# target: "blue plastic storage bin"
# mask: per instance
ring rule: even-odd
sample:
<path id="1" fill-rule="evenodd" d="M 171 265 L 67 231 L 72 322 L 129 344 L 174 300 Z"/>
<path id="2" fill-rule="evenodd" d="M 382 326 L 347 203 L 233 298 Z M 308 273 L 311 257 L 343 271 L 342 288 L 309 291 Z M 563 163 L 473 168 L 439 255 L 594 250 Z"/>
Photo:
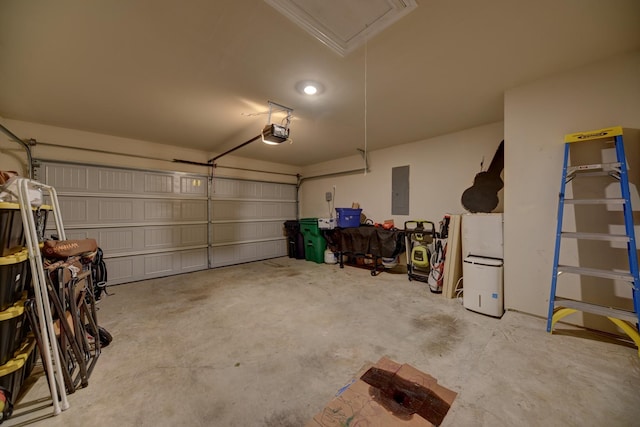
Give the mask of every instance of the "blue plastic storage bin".
<path id="1" fill-rule="evenodd" d="M 358 209 L 350 208 L 335 208 L 336 212 L 337 226 L 342 228 L 355 227 L 360 227 L 360 216 L 363 209 L 357 208 Z"/>

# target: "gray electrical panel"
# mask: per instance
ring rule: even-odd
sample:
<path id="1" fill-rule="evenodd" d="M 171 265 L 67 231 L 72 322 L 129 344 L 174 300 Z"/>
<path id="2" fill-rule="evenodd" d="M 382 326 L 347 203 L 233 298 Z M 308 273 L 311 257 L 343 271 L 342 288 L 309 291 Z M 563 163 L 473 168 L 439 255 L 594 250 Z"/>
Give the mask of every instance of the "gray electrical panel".
<path id="1" fill-rule="evenodd" d="M 397 167 L 392 168 L 392 215 L 409 215 L 409 165 L 405 166 Z"/>

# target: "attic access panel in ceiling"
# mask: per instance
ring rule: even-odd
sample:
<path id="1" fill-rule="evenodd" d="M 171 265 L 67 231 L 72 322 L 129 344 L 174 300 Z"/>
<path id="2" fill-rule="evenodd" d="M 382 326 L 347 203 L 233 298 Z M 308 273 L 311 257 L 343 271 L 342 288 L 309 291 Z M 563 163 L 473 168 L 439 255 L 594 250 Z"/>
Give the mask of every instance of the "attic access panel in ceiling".
<path id="1" fill-rule="evenodd" d="M 264 0 L 270 5 L 326 45 L 342 56 L 346 56 L 351 52 L 413 10 L 417 7 L 416 0 Z"/>

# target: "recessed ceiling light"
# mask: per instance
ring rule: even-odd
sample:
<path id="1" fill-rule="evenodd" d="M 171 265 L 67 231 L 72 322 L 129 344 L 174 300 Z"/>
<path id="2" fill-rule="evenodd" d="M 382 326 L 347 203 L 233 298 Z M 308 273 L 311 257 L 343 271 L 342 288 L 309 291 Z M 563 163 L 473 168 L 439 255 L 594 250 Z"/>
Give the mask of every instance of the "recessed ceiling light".
<path id="1" fill-rule="evenodd" d="M 302 94 L 310 96 L 319 95 L 324 92 L 324 86 L 318 82 L 309 80 L 305 80 L 297 83 L 296 86 L 296 90 Z"/>
<path id="2" fill-rule="evenodd" d="M 313 95 L 317 93 L 318 90 L 317 87 L 311 84 L 309 84 L 305 86 L 303 90 L 305 94 L 309 95 Z"/>

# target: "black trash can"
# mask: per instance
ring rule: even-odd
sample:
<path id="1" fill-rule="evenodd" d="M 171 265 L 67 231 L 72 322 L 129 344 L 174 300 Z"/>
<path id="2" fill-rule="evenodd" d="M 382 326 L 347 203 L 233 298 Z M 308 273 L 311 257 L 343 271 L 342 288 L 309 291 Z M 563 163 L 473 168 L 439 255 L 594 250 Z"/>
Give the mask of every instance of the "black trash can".
<path id="1" fill-rule="evenodd" d="M 286 229 L 288 254 L 289 258 L 305 259 L 304 237 L 300 230 L 300 225 L 299 221 L 295 220 L 289 220 L 284 223 L 285 231 Z"/>

